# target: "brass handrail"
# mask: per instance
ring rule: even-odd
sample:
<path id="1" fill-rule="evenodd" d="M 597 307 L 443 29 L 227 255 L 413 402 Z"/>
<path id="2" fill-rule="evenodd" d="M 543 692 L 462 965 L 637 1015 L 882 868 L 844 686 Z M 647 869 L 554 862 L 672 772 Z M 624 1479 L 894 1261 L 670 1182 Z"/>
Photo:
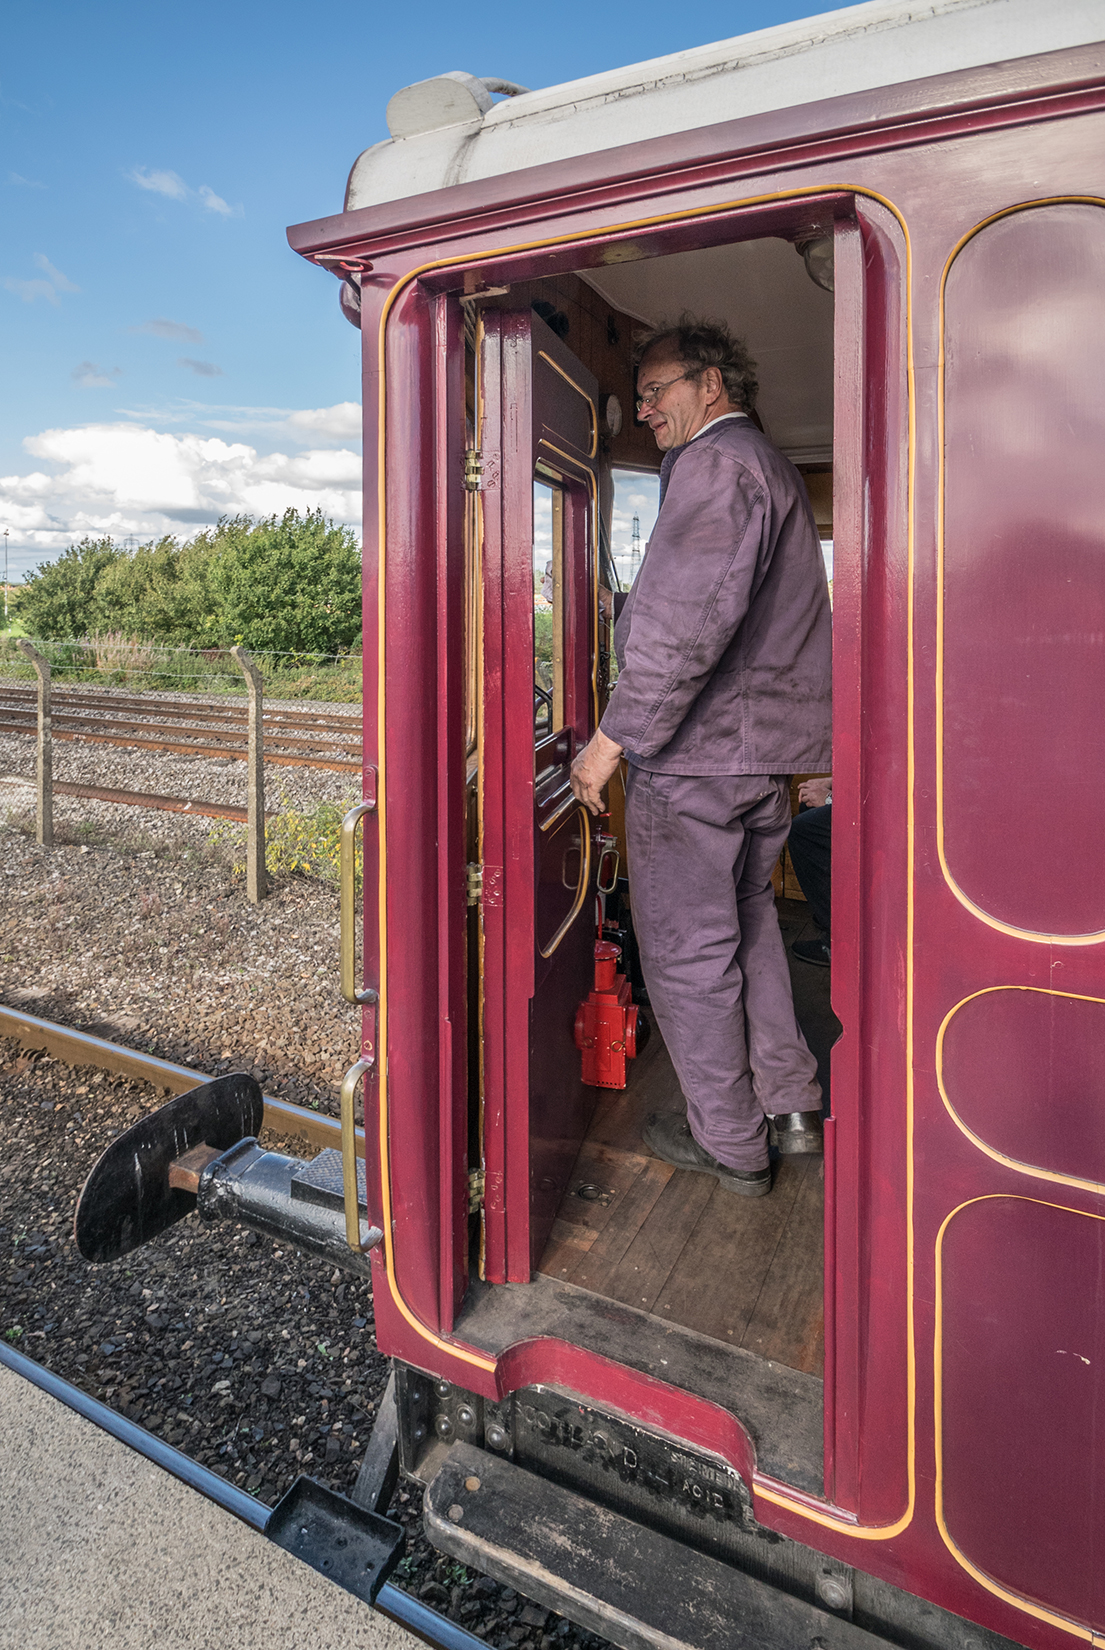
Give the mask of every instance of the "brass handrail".
<path id="1" fill-rule="evenodd" d="M 360 1059 L 346 1074 L 341 1087 L 340 1103 L 344 1209 L 347 1245 L 355 1251 L 362 1254 L 376 1246 L 384 1235 L 376 1229 L 371 1227 L 369 1240 L 362 1243 L 357 1174 L 356 1137 L 354 1110 L 356 1091 L 362 1079 L 375 1069 L 376 1059 L 374 1050 L 370 1057 Z M 366 1164 L 366 1194 L 367 1190 L 367 1168 Z"/>
<path id="2" fill-rule="evenodd" d="M 542 958 L 548 958 L 553 954 L 576 919 L 587 897 L 590 874 L 592 844 L 589 812 L 582 804 L 578 804 L 578 808 L 583 817 L 581 871 L 579 882 L 571 909 L 547 946 L 539 948 Z"/>
<path id="3" fill-rule="evenodd" d="M 377 1001 L 377 993 L 370 988 L 358 990 L 356 984 L 356 928 L 355 905 L 356 828 L 361 819 L 376 809 L 376 799 L 374 794 L 348 811 L 342 821 L 340 839 L 340 981 L 342 995 L 348 1002 L 365 1006 Z"/>

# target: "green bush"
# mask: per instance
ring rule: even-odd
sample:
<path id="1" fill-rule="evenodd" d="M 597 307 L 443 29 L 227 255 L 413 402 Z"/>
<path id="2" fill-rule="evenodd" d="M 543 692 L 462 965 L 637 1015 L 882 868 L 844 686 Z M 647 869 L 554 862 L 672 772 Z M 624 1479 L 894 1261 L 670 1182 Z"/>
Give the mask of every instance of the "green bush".
<path id="1" fill-rule="evenodd" d="M 202 535 L 193 544 L 196 551 L 209 547 L 206 563 L 207 605 L 201 642 L 225 647 L 239 641 L 257 651 L 333 653 L 350 646 L 361 631 L 361 568 L 359 550 L 351 533 L 324 521 L 321 512 L 310 512 L 303 518 L 289 510 L 279 522 L 275 517 L 256 523 L 241 517 L 222 521 L 212 536 Z"/>
<path id="2" fill-rule="evenodd" d="M 109 538 L 94 540 L 86 538 L 75 546 L 70 546 L 57 561 L 41 565 L 25 578 L 19 604 L 20 621 L 29 634 L 50 639 L 76 637 L 94 629 L 105 628 L 100 592 L 106 574 L 120 561 L 126 559 L 126 552 Z"/>
<path id="3" fill-rule="evenodd" d="M 247 517 L 222 518 L 216 527 L 183 544 L 168 536 L 128 552 L 109 539 L 83 540 L 55 562 L 42 565 L 27 578 L 20 595 L 19 620 L 28 635 L 51 641 L 108 635 L 181 648 L 226 648 L 240 641 L 254 652 L 332 655 L 349 648 L 361 631 L 361 577 L 359 549 L 352 533 L 325 520 L 321 511 L 290 511 L 255 522 Z"/>

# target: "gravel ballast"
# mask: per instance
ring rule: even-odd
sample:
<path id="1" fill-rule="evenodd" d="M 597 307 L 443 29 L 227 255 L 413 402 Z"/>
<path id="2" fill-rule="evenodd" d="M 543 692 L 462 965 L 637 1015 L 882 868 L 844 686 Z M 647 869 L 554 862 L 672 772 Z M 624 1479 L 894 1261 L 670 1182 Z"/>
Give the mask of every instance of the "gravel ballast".
<path id="1" fill-rule="evenodd" d="M 241 1227 L 186 1220 L 119 1263 L 89 1267 L 71 1244 L 72 1215 L 80 1185 L 108 1141 L 167 1097 L 156 1089 L 0 1042 L 0 1103 L 5 1149 L 0 1164 L 0 1332 L 10 1344 L 271 1505 L 301 1471 L 345 1493 L 353 1486 L 389 1370 L 374 1343 L 371 1285 Z M 269 899 L 254 908 L 210 832 L 212 821 L 65 799 L 55 801 L 58 846 L 46 851 L 33 842 L 25 805 L 0 796 L 0 999 L 46 1019 L 77 1027 L 209 1074 L 249 1070 L 268 1093 L 334 1115 L 342 1075 L 358 1055 L 359 1019 L 338 992 L 338 899 L 335 887 L 301 878 L 278 878 Z M 401 1483 L 390 1512 L 407 1530 L 408 1546 L 395 1581 L 501 1650 L 598 1650 L 604 1641 L 437 1553 L 424 1542 L 419 1488 Z M 112 751 L 110 774 L 98 751 L 95 783 L 184 795 L 168 754 Z M 298 805 L 344 800 L 341 775 L 281 768 L 273 786 L 289 775 L 314 788 Z M 267 1138 L 265 1143 L 307 1157 L 313 1148 Z"/>

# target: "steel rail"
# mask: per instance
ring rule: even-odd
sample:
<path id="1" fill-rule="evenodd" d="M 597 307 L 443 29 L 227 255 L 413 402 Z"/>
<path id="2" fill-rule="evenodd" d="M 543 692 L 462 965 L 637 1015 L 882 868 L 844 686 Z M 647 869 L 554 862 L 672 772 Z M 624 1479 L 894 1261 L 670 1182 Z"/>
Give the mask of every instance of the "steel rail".
<path id="1" fill-rule="evenodd" d="M 25 1047 L 41 1050 L 72 1065 L 89 1065 L 180 1094 L 209 1080 L 211 1076 L 87 1033 L 43 1019 L 9 1005 L 0 1005 L 0 1037 L 17 1037 Z M 340 1121 L 267 1095 L 264 1099 L 264 1126 L 283 1135 L 305 1140 L 314 1145 L 341 1150 L 342 1134 Z M 355 1130 L 363 1154 L 363 1129 Z"/>
<path id="2" fill-rule="evenodd" d="M 188 721 L 79 715 L 55 709 L 51 712 L 54 729 L 65 729 L 76 734 L 102 731 L 117 734 L 162 734 L 182 739 L 218 739 L 232 745 L 240 741 L 244 728 L 243 724 L 203 726 Z M 341 740 L 339 735 L 322 734 L 316 739 L 309 738 L 301 728 L 286 734 L 266 728 L 267 742 L 289 751 L 330 752 L 336 755 L 359 754 L 361 742 L 359 736 L 355 744 Z M 36 726 L 35 714 L 30 711 L 0 709 L 0 723 L 7 732 Z"/>
<path id="3" fill-rule="evenodd" d="M 98 743 L 131 749 L 168 750 L 174 753 L 244 761 L 248 755 L 246 749 L 228 745 L 212 746 L 185 743 L 171 739 L 147 739 L 59 729 L 54 725 L 53 740 Z M 286 755 L 265 751 L 266 764 L 305 767 L 340 772 L 358 772 L 362 769 L 360 760 L 333 760 L 312 756 Z M 34 728 L 30 723 L 13 725 L 0 718 L 0 733 L 9 732 L 33 734 Z"/>
<path id="4" fill-rule="evenodd" d="M 0 1364 L 99 1428 L 263 1535 L 272 1509 L 101 1402 L 0 1341 Z M 486 1650 L 485 1642 L 390 1583 L 383 1584 L 373 1607 L 440 1650 Z"/>
<path id="5" fill-rule="evenodd" d="M 155 693 L 130 696 L 101 692 L 83 693 L 54 683 L 53 689 L 54 702 L 62 707 L 71 706 L 81 710 L 114 710 L 153 715 L 175 711 L 205 720 L 240 722 L 244 727 L 248 713 L 248 706 L 213 704 L 201 699 L 175 699 Z M 334 732 L 359 732 L 360 706 L 350 714 L 266 709 L 264 715 L 267 724 L 292 728 L 311 727 Z M 33 686 L 0 682 L 0 707 L 5 701 L 34 702 L 37 689 Z"/>

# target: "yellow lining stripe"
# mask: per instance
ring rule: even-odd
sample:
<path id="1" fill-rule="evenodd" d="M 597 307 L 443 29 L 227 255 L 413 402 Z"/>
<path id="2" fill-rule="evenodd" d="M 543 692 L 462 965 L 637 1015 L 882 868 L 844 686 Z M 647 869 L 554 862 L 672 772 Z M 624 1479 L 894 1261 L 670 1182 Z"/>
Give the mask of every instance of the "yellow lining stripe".
<path id="1" fill-rule="evenodd" d="M 951 1211 L 942 1223 L 937 1236 L 935 1251 L 934 1421 L 936 1479 L 935 1486 L 935 1515 L 941 1537 L 955 1560 L 980 1586 L 1020 1611 L 1092 1644 L 1100 1642 L 1093 1630 L 1011 1591 L 991 1577 L 966 1557 L 949 1532 L 944 1516 L 942 1344 L 943 1332 L 943 1246 L 945 1234 L 954 1217 L 973 1204 L 990 1201 L 1016 1201 L 1033 1203 L 1100 1220 L 1101 1216 L 1091 1215 L 1040 1199 L 1022 1198 L 1015 1194 L 987 1194 L 967 1200 Z"/>
<path id="2" fill-rule="evenodd" d="M 950 1099 L 945 1086 L 943 1066 L 943 1054 L 945 1035 L 953 1018 L 969 1002 L 999 992 L 1025 992 L 1105 1005 L 1105 999 L 1092 996 L 1037 987 L 1013 985 L 1000 985 L 986 988 L 972 993 L 953 1006 L 942 1022 L 937 1035 L 936 1048 L 936 1075 L 940 1096 L 949 1115 L 960 1130 L 975 1146 L 994 1161 L 1018 1172 L 1049 1182 L 1100 1195 L 1105 1193 L 1105 1184 L 1055 1171 L 1050 1171 L 1014 1158 L 987 1144 L 959 1115 Z"/>
<path id="3" fill-rule="evenodd" d="M 938 391 L 937 594 L 936 675 L 936 806 L 938 855 L 942 874 L 955 897 L 971 914 L 990 927 L 1009 936 L 1047 945 L 1084 946 L 1105 942 L 1105 929 L 1078 935 L 1066 935 L 1032 931 L 1008 923 L 989 914 L 965 893 L 950 870 L 945 849 L 944 776 L 944 691 L 945 468 L 946 287 L 952 265 L 968 243 L 990 225 L 1022 212 L 1058 204 L 1080 204 L 1105 207 L 1105 199 L 1087 195 L 1045 197 L 1012 205 L 986 218 L 962 236 L 949 255 L 942 274 L 939 294 Z"/>
<path id="4" fill-rule="evenodd" d="M 386 452 L 386 329 L 391 310 L 407 287 L 428 273 L 447 269 L 474 268 L 534 250 L 587 243 L 643 229 L 698 221 L 763 205 L 826 196 L 857 196 L 877 202 L 893 216 L 903 233 L 906 256 L 905 322 L 907 346 L 908 454 L 908 750 L 907 849 L 910 872 L 907 899 L 906 1040 L 907 1159 L 907 1507 L 901 1518 L 889 1525 L 861 1526 L 825 1506 L 824 1512 L 757 1481 L 756 1492 L 763 1499 L 826 1528 L 864 1540 L 894 1539 L 911 1524 L 916 1504 L 916 1333 L 914 1319 L 914 1174 L 913 991 L 915 809 L 914 658 L 914 599 L 916 424 L 911 243 L 905 217 L 888 198 L 864 186 L 836 184 L 781 191 L 543 239 L 511 245 L 480 254 L 438 259 L 416 267 L 400 277 L 384 301 L 378 329 L 379 426 L 378 431 L 378 756 L 380 981 L 379 986 L 379 1133 L 384 1261 L 392 1296 L 403 1318 L 430 1347 L 493 1374 L 498 1361 L 440 1336 L 418 1319 L 402 1297 L 396 1276 L 390 1178 L 388 1114 L 387 859 L 387 760 L 385 730 Z"/>

